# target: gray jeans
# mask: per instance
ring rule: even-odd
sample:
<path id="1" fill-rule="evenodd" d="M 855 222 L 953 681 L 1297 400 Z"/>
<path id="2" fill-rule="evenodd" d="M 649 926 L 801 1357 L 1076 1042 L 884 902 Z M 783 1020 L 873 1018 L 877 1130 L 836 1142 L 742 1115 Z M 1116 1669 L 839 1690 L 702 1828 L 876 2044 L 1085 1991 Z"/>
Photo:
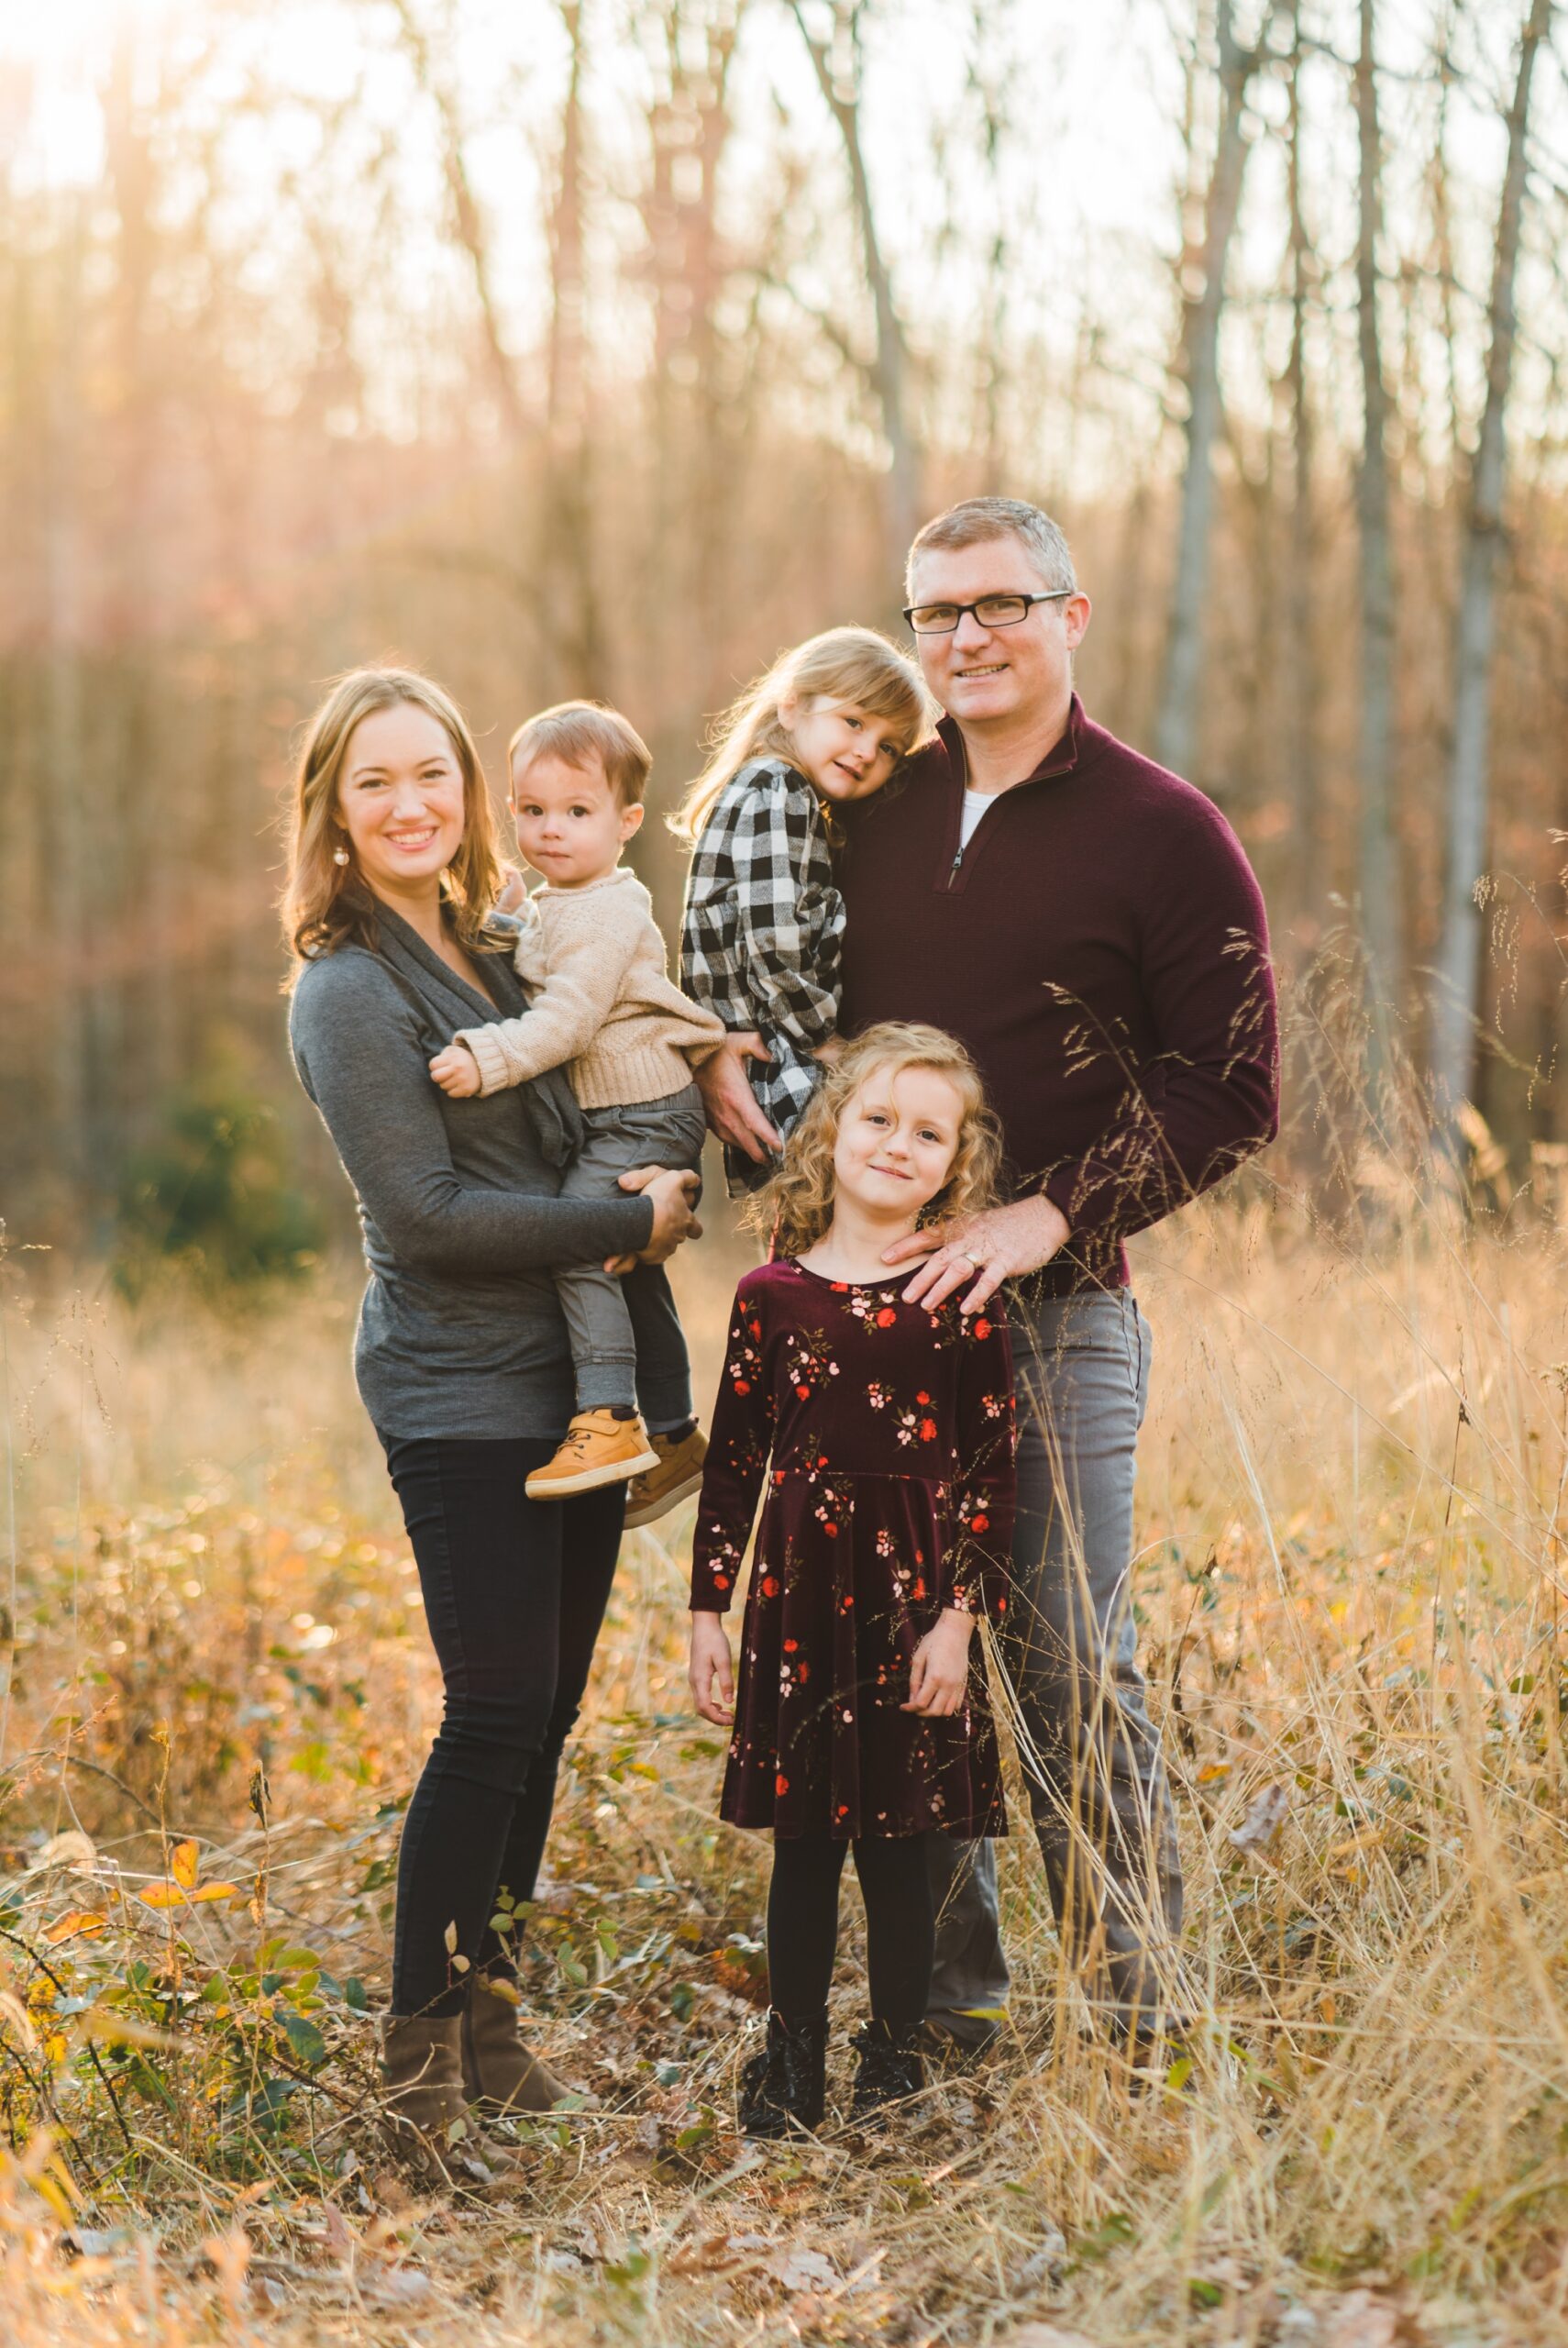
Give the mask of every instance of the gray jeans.
<path id="1" fill-rule="evenodd" d="M 553 1277 L 568 1326 L 575 1373 L 577 1410 L 637 1406 L 651 1432 L 668 1433 L 691 1417 L 690 1375 L 686 1342 L 663 1268 L 640 1265 L 620 1279 L 595 1263 L 558 1268 Z M 620 1174 L 650 1164 L 671 1169 L 700 1168 L 706 1127 L 701 1096 L 694 1082 L 674 1094 L 648 1102 L 582 1111 L 587 1138 L 562 1180 L 561 1198 L 597 1199 L 617 1195 Z"/>
<path id="2" fill-rule="evenodd" d="M 1019 1422 L 1018 1511 L 1012 1556 L 1014 1583 L 1002 1653 L 1018 1703 L 1020 1758 L 1066 1960 L 1100 2015 L 1121 2032 L 1173 2011 L 1173 1969 L 1183 1889 L 1168 1786 L 1136 1658 L 1130 1576 L 1135 1447 L 1147 1401 L 1151 1333 L 1130 1291 L 1029 1303 L 1015 1294 L 1010 1301 Z M 999 1935 L 993 1848 L 932 1833 L 927 1846 L 940 1922 L 929 2016 L 970 2043 L 991 2034 L 1010 1984 Z"/>

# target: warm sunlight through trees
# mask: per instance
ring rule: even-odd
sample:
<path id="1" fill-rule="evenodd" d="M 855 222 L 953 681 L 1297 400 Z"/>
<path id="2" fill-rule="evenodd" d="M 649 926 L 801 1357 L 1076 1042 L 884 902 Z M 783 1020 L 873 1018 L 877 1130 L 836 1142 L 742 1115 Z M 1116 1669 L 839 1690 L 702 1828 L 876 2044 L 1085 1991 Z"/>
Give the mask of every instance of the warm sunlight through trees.
<path id="1" fill-rule="evenodd" d="M 892 615 L 909 522 L 948 495 L 1000 484 L 1042 499 L 1067 522 L 1099 607 L 1082 679 L 1107 720 L 1186 765 L 1236 820 L 1267 886 L 1283 963 L 1298 971 L 1333 932 L 1358 932 L 1403 1047 L 1478 1103 L 1518 1171 L 1566 1133 L 1548 1076 L 1562 1036 L 1558 882 L 1564 658 L 1562 235 L 1567 135 L 1557 15 L 1551 7 L 1114 0 L 1093 18 L 1035 0 L 536 0 L 521 10 L 487 0 L 79 0 L 0 31 L 0 670 L 9 1097 L 20 1116 L 12 1206 L 57 1237 L 104 1209 L 193 1065 L 243 1062 L 261 1100 L 279 1090 L 271 806 L 291 730 L 325 673 L 392 649 L 448 677 L 492 746 L 527 708 L 568 690 L 613 694 L 654 741 L 665 802 L 691 771 L 703 716 L 786 638 L 830 620 Z M 645 862 L 668 907 L 678 869 L 650 826 Z"/>
<path id="2" fill-rule="evenodd" d="M 0 0 L 0 2338 L 21 2348 L 1522 2348 L 1560 2339 L 1568 2298 L 1568 8 L 1552 0 Z M 725 1742 L 694 1716 L 687 1673 L 695 1468 L 620 1556 L 535 1899 L 491 1871 L 473 1926 L 518 1956 L 514 1993 L 570 2094 L 552 2111 L 490 2097 L 505 2165 L 428 2193 L 378 2071 L 375 2031 L 439 2009 L 458 2108 L 484 2101 L 439 1999 L 397 1999 L 398 1851 L 442 1693 L 431 1519 L 400 1511 L 351 1371 L 361 1268 L 345 1165 L 371 1198 L 428 1099 L 425 1047 L 386 1113 L 370 1035 L 341 1057 L 392 1139 L 342 1163 L 294 1080 L 282 984 L 280 799 L 303 723 L 327 678 L 396 659 L 428 671 L 471 721 L 498 797 L 507 738 L 562 697 L 602 696 L 651 746 L 650 817 L 632 844 L 672 939 L 685 864 L 665 821 L 714 716 L 783 647 L 840 622 L 900 634 L 911 529 L 950 501 L 1008 492 L 1048 507 L 1069 536 L 1094 615 L 1077 678 L 1090 714 L 1202 788 L 1238 830 L 1267 897 L 1285 1014 L 1280 1137 L 1223 1186 L 1132 1239 L 1138 1350 L 1104 1448 L 1130 1462 L 1153 1333 L 1153 1399 L 1139 1437 L 1130 1593 L 1150 1719 L 1168 1767 L 1187 1907 L 1172 1943 L 1177 2035 L 1125 2052 L 1098 2029 L 1030 1827 L 1027 1770 L 1068 1816 L 1116 1743 L 1107 1679 L 1044 1760 L 1009 1654 L 984 1632 L 1014 1831 L 997 1847 L 1011 2001 L 959 2017 L 1002 2026 L 975 2063 L 933 2054 L 930 2087 L 874 2139 L 848 2118 L 845 2032 L 872 1986 L 853 1890 L 830 1994 L 830 2093 L 823 2128 L 783 2141 L 740 2132 L 740 2067 L 762 2043 L 769 1988 L 765 1852 L 715 1811 Z M 503 1207 L 492 1160 L 458 1196 L 450 1135 L 402 1219 L 410 1279 L 451 1317 L 407 1323 L 399 1355 L 440 1390 L 392 1448 L 490 1455 L 518 1438 L 452 1331 L 487 1344 L 491 1264 L 448 1241 L 472 1191 Z M 350 861 L 327 819 L 418 788 L 414 815 L 354 814 L 430 934 L 420 951 L 442 988 L 439 862 L 454 850 L 461 779 L 415 730 L 401 777 L 326 768 L 314 869 Z M 522 1468 L 474 1575 L 523 1621 L 506 1650 L 451 1633 L 509 1685 L 537 1665 L 558 1737 L 578 1680 L 561 1692 L 557 1618 L 607 1586 L 558 1565 L 558 1500 L 524 1518 Z M 751 1262 L 709 1153 L 706 1231 L 671 1267 L 706 1422 L 740 1272 Z M 1147 925 L 1106 946 L 1136 967 L 1151 1047 L 1128 1082 L 1160 1138 L 1178 1048 L 1143 988 L 1180 894 L 1146 840 Z M 458 1852 L 478 1790 L 515 1803 L 525 1732 L 423 1837 Z M 501 1247 L 495 1349 L 548 1352 Z M 1218 1094 L 1264 1032 L 1254 989 L 1198 1072 Z M 875 1675 L 845 1594 L 846 1724 Z M 1051 857 L 1126 893 L 1120 836 L 1105 860 Z M 1025 951 L 1053 937 L 1033 896 L 1014 907 Z M 943 1233 L 956 1262 L 1010 1212 Z M 673 1410 L 665 1465 L 701 1449 Z"/>

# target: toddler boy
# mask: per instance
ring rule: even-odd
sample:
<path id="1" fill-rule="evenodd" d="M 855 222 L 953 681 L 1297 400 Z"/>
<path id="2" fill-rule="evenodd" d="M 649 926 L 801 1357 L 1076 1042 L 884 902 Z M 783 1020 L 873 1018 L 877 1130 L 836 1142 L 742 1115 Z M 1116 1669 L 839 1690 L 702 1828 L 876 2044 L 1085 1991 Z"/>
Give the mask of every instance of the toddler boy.
<path id="1" fill-rule="evenodd" d="M 618 858 L 641 824 L 651 754 L 624 716 L 599 704 L 576 701 L 557 705 L 525 723 L 509 744 L 510 798 L 521 856 L 544 882 L 510 909 L 523 925 L 513 960 L 532 996 L 525 1015 L 463 1030 L 430 1063 L 432 1077 L 449 1095 L 488 1094 L 565 1064 L 588 1135 L 561 1184 L 562 1197 L 617 1194 L 619 1175 L 635 1167 L 698 1168 L 706 1127 L 692 1069 L 723 1041 L 723 1024 L 673 985 L 647 892 Z M 587 1263 L 554 1274 L 569 1335 L 576 1379 L 576 1412 L 558 1454 L 525 1482 L 531 1499 L 560 1499 L 635 1477 L 626 1523 L 646 1523 L 699 1486 L 705 1445 L 692 1415 L 689 1360 L 683 1334 L 663 1268 L 638 1266 L 623 1279 Z"/>

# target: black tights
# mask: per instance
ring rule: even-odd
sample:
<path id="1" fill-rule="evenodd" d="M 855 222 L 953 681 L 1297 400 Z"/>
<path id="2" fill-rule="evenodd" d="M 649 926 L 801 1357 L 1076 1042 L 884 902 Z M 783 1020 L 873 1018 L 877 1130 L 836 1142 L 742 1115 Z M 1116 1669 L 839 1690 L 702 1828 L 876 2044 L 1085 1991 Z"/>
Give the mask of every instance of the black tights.
<path id="1" fill-rule="evenodd" d="M 898 2035 L 915 2030 L 924 2018 L 933 1962 L 934 1911 L 922 1835 L 892 1838 L 857 1837 L 852 1846 L 867 1913 L 868 1979 L 872 2016 Z M 776 1837 L 767 1912 L 767 1953 L 771 2005 L 786 2021 L 802 2020 L 821 2012 L 828 1999 L 836 1951 L 840 1877 L 849 1845 L 845 1840 L 820 1836 Z"/>
<path id="2" fill-rule="evenodd" d="M 624 1517 L 625 1485 L 618 1484 L 561 1502 L 529 1501 L 524 1479 L 555 1453 L 549 1440 L 424 1438 L 391 1442 L 387 1459 L 417 1564 L 425 1613 L 446 1686 L 444 1718 L 405 1817 L 399 1858 L 392 1999 L 393 2015 L 453 2015 L 464 2004 L 464 1974 L 449 1958 L 460 1954 L 472 1970 L 493 1975 L 510 1970 L 508 1947 L 489 1927 L 499 1889 L 530 1899 L 549 1827 L 560 1753 L 581 1700 L 613 1575 Z"/>

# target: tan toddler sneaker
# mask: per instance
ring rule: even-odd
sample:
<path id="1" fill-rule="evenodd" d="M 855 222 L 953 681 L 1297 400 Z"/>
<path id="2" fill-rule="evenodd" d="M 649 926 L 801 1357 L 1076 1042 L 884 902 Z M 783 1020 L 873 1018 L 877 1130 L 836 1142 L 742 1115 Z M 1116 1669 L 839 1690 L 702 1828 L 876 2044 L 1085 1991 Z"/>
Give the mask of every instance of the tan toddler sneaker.
<path id="1" fill-rule="evenodd" d="M 706 1439 L 700 1430 L 695 1429 L 679 1440 L 655 1433 L 648 1438 L 658 1457 L 657 1466 L 636 1476 L 629 1493 L 624 1524 L 629 1530 L 654 1521 L 700 1488 L 707 1448 Z"/>
<path id="2" fill-rule="evenodd" d="M 577 1412 L 571 1420 L 567 1435 L 553 1458 L 527 1477 L 525 1489 L 529 1499 L 560 1500 L 628 1479 L 658 1465 L 658 1455 L 653 1448 L 640 1416 L 618 1419 L 609 1408 Z"/>

